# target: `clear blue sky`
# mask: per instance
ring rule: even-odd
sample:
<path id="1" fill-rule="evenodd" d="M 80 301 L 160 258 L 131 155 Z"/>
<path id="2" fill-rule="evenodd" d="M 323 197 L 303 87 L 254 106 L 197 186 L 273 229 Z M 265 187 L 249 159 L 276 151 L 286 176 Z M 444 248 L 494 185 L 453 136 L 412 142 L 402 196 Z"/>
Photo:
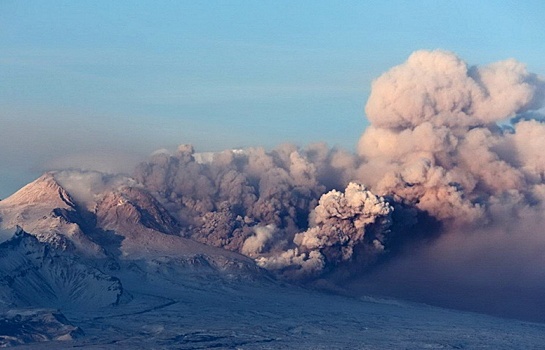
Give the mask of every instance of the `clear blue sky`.
<path id="1" fill-rule="evenodd" d="M 392 66 L 401 63 L 415 50 L 439 48 L 454 51 L 470 64 L 482 64 L 513 57 L 527 64 L 530 71 L 545 75 L 545 1 L 529 1 L 177 1 L 34 1 L 0 0 L 0 199 L 41 174 L 43 170 L 81 159 L 98 162 L 109 157 L 116 163 L 146 155 L 158 148 L 172 148 L 181 143 L 192 143 L 201 151 L 260 145 L 270 148 L 282 142 L 292 142 L 302 145 L 318 140 L 352 150 L 367 124 L 363 111 L 372 80 Z"/>

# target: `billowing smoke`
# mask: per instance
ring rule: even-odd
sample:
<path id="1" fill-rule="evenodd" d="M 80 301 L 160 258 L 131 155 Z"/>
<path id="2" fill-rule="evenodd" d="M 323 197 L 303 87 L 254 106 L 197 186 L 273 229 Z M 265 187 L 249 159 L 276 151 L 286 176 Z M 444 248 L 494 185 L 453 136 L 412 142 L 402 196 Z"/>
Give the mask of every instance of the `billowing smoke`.
<path id="1" fill-rule="evenodd" d="M 390 70 L 375 81 L 366 108 L 367 115 L 372 124 L 361 137 L 358 151 L 365 161 L 359 170 L 359 178 L 380 195 L 394 195 L 445 222 L 459 224 L 489 222 L 498 206 L 515 208 L 537 201 L 535 186 L 541 186 L 543 178 L 538 165 L 526 163 L 526 150 L 535 148 L 536 138 L 527 139 L 530 127 L 535 135 L 542 133 L 545 127 L 540 121 L 513 121 L 510 127 L 502 127 L 497 124 L 541 106 L 545 91 L 545 82 L 527 71 L 523 65 L 513 60 L 495 63 L 485 67 L 469 67 L 454 54 L 441 51 L 419 51 L 411 55 L 407 62 Z"/>
<path id="2" fill-rule="evenodd" d="M 196 154 L 191 146 L 184 145 L 179 147 L 176 153 L 159 152 L 153 155 L 150 161 L 139 166 L 135 174 L 136 180 L 155 193 L 172 212 L 176 213 L 184 229 L 183 234 L 204 243 L 233 250 L 250 255 L 255 255 L 273 249 L 281 249 L 292 240 L 295 234 L 308 228 L 309 213 L 316 207 L 319 197 L 328 189 L 334 186 L 343 186 L 347 182 L 343 165 L 355 162 L 355 156 L 317 144 L 303 150 L 291 145 L 284 145 L 270 152 L 260 148 L 241 150 L 231 150 L 209 155 Z"/>
<path id="3" fill-rule="evenodd" d="M 176 215 L 183 228 L 182 234 L 202 242 L 236 251 L 254 258 L 259 265 L 290 279 L 327 278 L 342 285 L 385 293 L 420 296 L 426 301 L 430 293 L 437 292 L 439 302 L 486 295 L 489 302 L 498 291 L 497 305 L 506 300 L 513 302 L 506 314 L 521 305 L 507 297 L 519 289 L 541 295 L 545 292 L 545 275 L 540 272 L 545 262 L 545 235 L 542 229 L 545 218 L 545 119 L 540 111 L 545 95 L 545 81 L 513 59 L 481 67 L 468 65 L 453 53 L 442 51 L 417 51 L 406 62 L 390 70 L 374 81 L 365 112 L 371 124 L 359 139 L 357 156 L 319 143 L 303 149 L 287 144 L 270 151 L 259 148 L 226 151 L 213 154 L 196 154 L 191 146 L 182 146 L 173 154 L 159 152 L 136 169 L 135 179 L 152 192 Z"/>
<path id="4" fill-rule="evenodd" d="M 372 260 L 384 251 L 384 243 L 387 238 L 388 230 L 391 224 L 391 215 L 393 208 L 384 198 L 376 196 L 361 185 L 354 183 L 350 183 L 344 193 L 333 190 L 323 195 L 320 199 L 318 206 L 310 213 L 310 229 L 295 235 L 293 242 L 296 247 L 280 254 L 280 256 L 262 257 L 257 260 L 259 265 L 270 270 L 280 271 L 287 277 L 298 277 L 302 275 L 311 276 L 319 274 L 326 265 L 333 265 L 351 260 L 356 252 L 353 250 L 359 248 L 365 259 Z"/>
<path id="5" fill-rule="evenodd" d="M 242 253 L 249 256 L 255 256 L 263 252 L 267 248 L 267 244 L 273 241 L 276 229 L 276 227 L 272 224 L 265 226 L 256 226 L 254 230 L 255 231 L 255 235 L 249 237 L 245 240 L 241 250 Z"/>
<path id="6" fill-rule="evenodd" d="M 404 253 L 353 283 L 368 290 L 453 306 L 485 311 L 505 315 L 530 317 L 543 320 L 545 305 L 541 300 L 545 289 L 545 276 L 542 272 L 545 261 L 545 237 L 542 227 L 545 217 L 545 195 L 543 147 L 545 143 L 545 122 L 539 110 L 543 105 L 545 83 L 541 78 L 527 71 L 524 65 L 512 60 L 495 63 L 485 67 L 470 67 L 454 54 L 441 51 L 420 51 L 411 55 L 407 62 L 390 70 L 375 81 L 366 108 L 367 115 L 372 124 L 360 138 L 358 150 L 363 162 L 358 171 L 358 179 L 378 195 L 391 196 L 397 201 L 427 214 L 440 222 L 439 237 L 432 241 L 413 242 L 404 248 Z"/>

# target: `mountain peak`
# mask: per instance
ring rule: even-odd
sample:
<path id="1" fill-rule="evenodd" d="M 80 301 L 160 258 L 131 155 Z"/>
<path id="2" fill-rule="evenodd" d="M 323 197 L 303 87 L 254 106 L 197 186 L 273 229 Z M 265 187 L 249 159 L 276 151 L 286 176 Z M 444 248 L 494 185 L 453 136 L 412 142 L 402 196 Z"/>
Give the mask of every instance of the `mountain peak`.
<path id="1" fill-rule="evenodd" d="M 57 207 L 62 208 L 75 206 L 74 201 L 68 193 L 55 179 L 53 172 L 47 172 L 34 181 L 28 184 L 12 195 L 0 202 L 0 207 L 26 205 L 24 206 L 43 204 L 47 203 L 48 207 Z"/>
<path id="2" fill-rule="evenodd" d="M 43 175 L 0 203 L 0 229 L 5 233 L 0 236 L 0 241 L 8 238 L 5 232 L 13 231 L 18 226 L 36 237 L 41 241 L 63 249 L 78 249 L 86 256 L 102 256 L 102 249 L 88 238 L 82 231 L 77 207 L 72 197 L 57 181 L 53 172 L 48 172 Z"/>

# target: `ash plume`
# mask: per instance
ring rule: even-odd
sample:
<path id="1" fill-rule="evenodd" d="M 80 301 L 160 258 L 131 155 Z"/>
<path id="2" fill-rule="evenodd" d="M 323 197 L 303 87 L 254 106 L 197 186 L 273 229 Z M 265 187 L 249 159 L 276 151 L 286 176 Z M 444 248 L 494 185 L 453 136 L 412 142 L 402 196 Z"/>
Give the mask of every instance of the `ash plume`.
<path id="1" fill-rule="evenodd" d="M 149 162 L 140 164 L 135 173 L 135 179 L 157 195 L 169 209 L 175 213 L 185 229 L 183 234 L 204 243 L 246 253 L 265 249 L 257 243 L 262 240 L 265 227 L 276 227 L 275 242 L 267 244 L 267 248 L 272 248 L 289 242 L 296 233 L 307 228 L 309 213 L 316 205 L 321 194 L 325 192 L 328 186 L 336 186 L 346 180 L 341 176 L 332 179 L 331 174 L 343 173 L 341 158 L 351 160 L 354 156 L 319 145 L 314 145 L 303 151 L 292 145 L 283 145 L 269 152 L 261 148 L 242 150 L 229 150 L 214 154 L 209 161 L 202 161 L 202 157 L 198 157 L 191 146 L 183 145 L 173 154 L 162 152 L 153 155 Z M 330 163 L 329 159 L 335 159 L 337 163 Z"/>
<path id="2" fill-rule="evenodd" d="M 371 260 L 384 251 L 383 243 L 386 239 L 391 222 L 391 215 L 393 208 L 383 197 L 379 197 L 367 190 L 364 186 L 354 183 L 350 183 L 344 193 L 333 190 L 321 196 L 319 203 L 311 214 L 310 228 L 303 232 L 296 234 L 293 240 L 296 247 L 280 254 L 280 256 L 262 257 L 256 261 L 259 265 L 270 270 L 279 271 L 288 277 L 299 277 L 300 274 L 310 276 L 320 273 L 326 265 L 332 265 L 351 260 L 356 248 L 365 249 L 365 258 Z"/>
<path id="3" fill-rule="evenodd" d="M 543 107 L 545 83 L 542 78 L 527 71 L 524 65 L 513 60 L 502 61 L 483 67 L 470 67 L 453 53 L 441 51 L 421 51 L 413 53 L 405 63 L 391 69 L 374 82 L 366 110 L 371 126 L 362 134 L 357 150 L 363 161 L 358 170 L 358 179 L 378 195 L 391 196 L 397 201 L 430 215 L 440 223 L 439 238 L 406 245 L 403 255 L 392 259 L 355 283 L 370 290 L 458 307 L 463 307 L 509 316 L 539 318 L 545 307 L 538 296 L 545 292 L 545 279 L 540 271 L 543 265 L 544 235 L 540 226 L 545 217 L 544 196 L 544 160 L 541 153 L 545 132 L 545 120 L 538 110 Z"/>
<path id="4" fill-rule="evenodd" d="M 241 250 L 242 253 L 249 256 L 255 256 L 263 252 L 267 246 L 267 244 L 273 240 L 275 235 L 276 227 L 271 224 L 265 226 L 256 226 L 254 230 L 255 234 L 249 237 L 245 240 Z"/>
<path id="5" fill-rule="evenodd" d="M 470 67 L 453 53 L 440 51 L 419 51 L 411 55 L 406 63 L 393 68 L 375 81 L 366 108 L 367 115 L 372 124 L 364 133 L 359 142 L 358 151 L 365 161 L 359 170 L 359 179 L 380 195 L 394 195 L 439 219 L 447 223 L 462 224 L 493 221 L 496 205 L 516 207 L 535 201 L 535 186 L 541 186 L 543 172 L 534 165 L 527 164 L 524 154 L 528 148 L 535 148 L 536 138 L 527 138 L 530 126 L 537 135 L 545 128 L 541 121 L 512 121 L 512 128 L 501 127 L 497 123 L 542 106 L 545 89 L 545 82 L 534 74 L 529 73 L 523 65 L 513 60 L 499 62 L 483 67 Z"/>
<path id="6" fill-rule="evenodd" d="M 391 69 L 375 80 L 365 110 L 371 124 L 362 134 L 355 154 L 316 143 L 303 149 L 292 145 L 283 145 L 271 151 L 260 148 L 227 151 L 204 155 L 196 154 L 191 146 L 182 146 L 173 154 L 162 151 L 153 155 L 149 161 L 139 165 L 134 176 L 137 182 L 152 192 L 180 221 L 183 235 L 204 243 L 229 249 L 254 258 L 259 265 L 290 279 L 328 278 L 344 286 L 376 286 L 380 293 L 419 294 L 425 302 L 430 291 L 437 291 L 445 300 L 488 295 L 489 305 L 498 305 L 507 300 L 523 308 L 511 297 L 514 283 L 525 287 L 521 289 L 545 292 L 545 279 L 540 271 L 545 247 L 541 223 L 545 222 L 545 118 L 542 113 L 545 91 L 544 78 L 528 71 L 524 65 L 512 59 L 483 66 L 470 66 L 450 51 L 416 51 L 402 64 Z M 509 290 L 496 298 L 489 296 L 503 289 Z M 446 284 L 450 292 L 444 293 Z"/>

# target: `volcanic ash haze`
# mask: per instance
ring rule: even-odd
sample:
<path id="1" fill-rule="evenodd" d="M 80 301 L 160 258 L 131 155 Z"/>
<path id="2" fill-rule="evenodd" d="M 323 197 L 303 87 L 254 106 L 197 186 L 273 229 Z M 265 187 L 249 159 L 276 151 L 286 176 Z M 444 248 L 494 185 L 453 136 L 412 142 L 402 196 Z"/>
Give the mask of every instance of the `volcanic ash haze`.
<path id="1" fill-rule="evenodd" d="M 235 251 L 255 259 L 257 264 L 289 279 L 324 282 L 355 292 L 375 292 L 505 315 L 545 320 L 545 303 L 540 298 L 545 292 L 545 236 L 544 228 L 545 172 L 545 125 L 542 110 L 545 93 L 545 81 L 515 60 L 502 61 L 485 66 L 469 66 L 453 53 L 442 51 L 417 51 L 406 62 L 393 68 L 374 81 L 365 111 L 371 124 L 360 137 L 357 155 L 316 143 L 303 149 L 291 145 L 283 145 L 271 151 L 260 148 L 222 152 L 204 157 L 195 153 L 191 146 L 183 145 L 173 154 L 161 150 L 136 168 L 134 178 L 141 189 L 151 192 L 178 222 L 181 235 L 207 244 Z"/>

